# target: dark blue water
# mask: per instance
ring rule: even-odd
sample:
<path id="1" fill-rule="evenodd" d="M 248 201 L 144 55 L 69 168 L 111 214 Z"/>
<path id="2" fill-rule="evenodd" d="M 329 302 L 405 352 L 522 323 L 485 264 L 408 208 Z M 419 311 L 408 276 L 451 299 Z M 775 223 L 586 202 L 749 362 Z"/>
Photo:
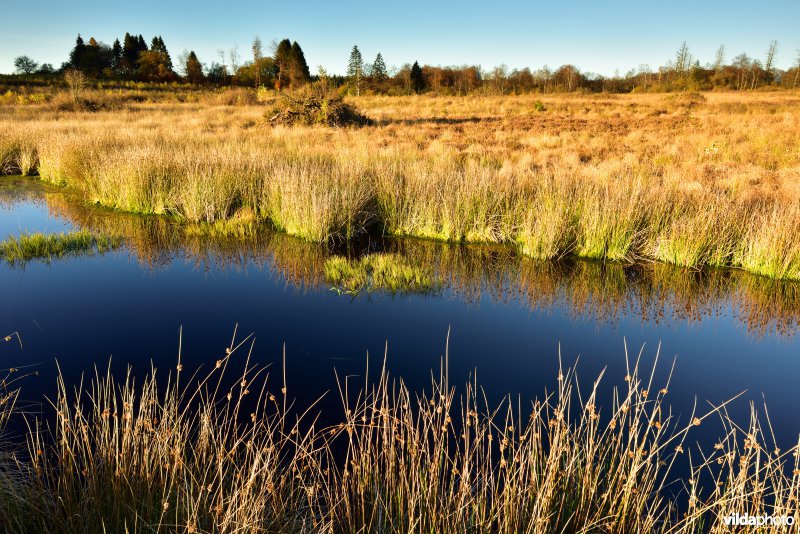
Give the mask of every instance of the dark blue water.
<path id="1" fill-rule="evenodd" d="M 661 346 L 656 383 L 660 389 L 675 360 L 668 401 L 685 419 L 696 402 L 701 412 L 744 391 L 729 411 L 745 425 L 750 403 L 766 404 L 781 448 L 795 444 L 800 430 L 800 413 L 796 407 L 800 359 L 798 290 L 796 285 L 771 283 L 738 273 L 686 273 L 667 269 L 629 268 L 582 263 L 560 266 L 522 261 L 499 249 L 449 247 L 425 242 L 383 244 L 417 261 L 433 261 L 447 280 L 440 292 L 424 295 L 392 295 L 379 292 L 353 297 L 332 292 L 320 273 L 324 250 L 277 234 L 251 240 L 193 239 L 170 234 L 167 223 L 84 208 L 58 192 L 31 183 L 7 180 L 0 192 L 0 236 L 17 235 L 22 231 L 56 231 L 83 226 L 103 230 L 115 226 L 127 239 L 127 246 L 104 255 L 0 266 L 0 334 L 18 331 L 23 341 L 0 344 L 0 365 L 39 373 L 22 379 L 23 398 L 34 403 L 55 392 L 56 361 L 71 384 L 98 364 L 122 371 L 131 363 L 135 374 L 145 374 L 152 363 L 164 374 L 175 367 L 181 327 L 183 367 L 212 366 L 230 342 L 236 324 L 239 337 L 254 335 L 253 361 L 269 367 L 273 382 L 279 383 L 284 345 L 289 395 L 303 404 L 329 390 L 323 409 L 340 410 L 334 372 L 361 382 L 368 354 L 372 370 L 378 368 L 386 351 L 389 371 L 416 389 L 429 385 L 432 370 L 437 375 L 449 334 L 449 371 L 451 384 L 461 384 L 475 374 L 492 403 L 509 394 L 525 403 L 555 387 L 560 355 L 565 368 L 577 364 L 582 388 L 587 391 L 598 374 L 606 368 L 605 385 L 625 387 L 625 343 L 632 361 L 642 351 L 642 368 L 650 369 Z M 721 427 L 711 422 L 698 429 L 696 436 L 716 436 Z"/>

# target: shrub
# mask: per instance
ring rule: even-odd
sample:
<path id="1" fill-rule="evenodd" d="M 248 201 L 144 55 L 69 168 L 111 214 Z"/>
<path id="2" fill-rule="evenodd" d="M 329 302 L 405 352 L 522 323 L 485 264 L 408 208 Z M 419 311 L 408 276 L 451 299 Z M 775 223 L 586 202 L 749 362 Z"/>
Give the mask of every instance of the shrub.
<path id="1" fill-rule="evenodd" d="M 269 121 L 274 125 L 312 125 L 316 124 L 339 127 L 346 126 L 362 126 L 369 125 L 374 122 L 354 107 L 344 102 L 341 96 L 329 86 L 327 80 L 324 76 L 310 87 L 305 87 L 296 91 L 283 93 L 277 105 L 268 113 Z"/>

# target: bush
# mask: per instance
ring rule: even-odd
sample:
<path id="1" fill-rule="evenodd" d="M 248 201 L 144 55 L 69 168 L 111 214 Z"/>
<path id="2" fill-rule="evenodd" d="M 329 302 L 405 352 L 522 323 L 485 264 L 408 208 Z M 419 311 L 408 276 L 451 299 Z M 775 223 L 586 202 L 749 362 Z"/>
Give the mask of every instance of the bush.
<path id="1" fill-rule="evenodd" d="M 284 92 L 276 105 L 268 112 L 267 117 L 272 125 L 320 125 L 340 127 L 345 126 L 360 126 L 371 125 L 373 121 L 354 107 L 344 102 L 342 98 L 329 86 L 326 76 L 321 76 L 320 80 L 311 85 L 292 92 Z"/>

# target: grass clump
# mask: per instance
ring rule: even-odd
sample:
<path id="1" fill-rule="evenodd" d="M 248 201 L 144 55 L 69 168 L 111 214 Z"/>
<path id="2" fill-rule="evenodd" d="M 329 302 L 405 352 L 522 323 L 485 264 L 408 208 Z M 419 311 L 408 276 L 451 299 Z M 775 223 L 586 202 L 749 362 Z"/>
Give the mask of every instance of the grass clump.
<path id="1" fill-rule="evenodd" d="M 706 199 L 702 201 L 675 202 L 672 207 L 666 211 L 664 224 L 652 241 L 651 250 L 646 251 L 647 255 L 656 260 L 686 268 L 699 269 L 708 264 L 715 267 L 731 265 L 735 244 L 740 237 L 740 222 L 731 217 L 726 207 L 717 199 Z"/>
<path id="2" fill-rule="evenodd" d="M 548 177 L 536 186 L 533 197 L 525 214 L 516 240 L 522 254 L 535 259 L 546 260 L 554 259 L 564 255 L 572 248 L 574 232 L 574 188 L 566 180 Z"/>
<path id="3" fill-rule="evenodd" d="M 606 182 L 599 184 L 588 184 L 582 188 L 579 197 L 577 240 L 575 251 L 578 256 L 591 259 L 605 259 L 613 261 L 629 261 L 636 251 L 637 240 L 641 237 L 641 227 L 646 219 L 642 206 L 644 199 L 644 193 L 641 181 L 637 179 L 619 184 L 615 177 L 609 177 Z"/>
<path id="4" fill-rule="evenodd" d="M 777 206 L 756 211 L 749 221 L 745 236 L 735 254 L 737 264 L 747 271 L 770 278 L 800 280 L 800 223 L 800 207 L 796 206 L 789 209 L 781 209 Z"/>
<path id="5" fill-rule="evenodd" d="M 378 253 L 365 256 L 357 260 L 353 260 L 338 256 L 330 258 L 324 264 L 325 279 L 341 292 L 353 294 L 363 291 L 369 292 L 377 290 L 384 290 L 393 294 L 400 293 L 423 293 L 435 290 L 439 285 L 436 275 L 431 269 L 418 265 L 413 265 L 399 254 Z"/>
<path id="6" fill-rule="evenodd" d="M 118 247 L 121 243 L 121 239 L 104 235 L 99 235 L 83 231 L 54 234 L 34 233 L 23 233 L 17 238 L 11 237 L 0 243 L 0 257 L 12 265 L 23 265 L 28 262 L 37 259 L 48 261 L 68 256 L 89 255 L 96 253 L 101 254 Z"/>

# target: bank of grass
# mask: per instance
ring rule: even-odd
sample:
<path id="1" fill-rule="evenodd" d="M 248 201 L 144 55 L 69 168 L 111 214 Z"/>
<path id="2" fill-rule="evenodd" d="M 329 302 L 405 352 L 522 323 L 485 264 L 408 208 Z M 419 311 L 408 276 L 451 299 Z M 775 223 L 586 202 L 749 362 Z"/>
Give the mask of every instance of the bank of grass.
<path id="1" fill-rule="evenodd" d="M 791 239 L 800 223 L 800 160 L 796 148 L 800 142 L 797 94 L 775 95 L 710 95 L 686 111 L 664 96 L 548 97 L 545 112 L 530 113 L 528 97 L 509 97 L 356 99 L 357 105 L 376 118 L 376 125 L 364 128 L 270 127 L 260 106 L 231 107 L 206 104 L 146 104 L 114 114 L 35 112 L 23 107 L 17 113 L 0 115 L 0 162 L 9 172 L 35 174 L 53 183 L 66 184 L 82 192 L 86 200 L 137 213 L 169 214 L 191 222 L 214 223 L 238 218 L 242 212 L 291 234 L 317 243 L 347 239 L 376 227 L 389 234 L 453 241 L 510 244 L 538 260 L 569 255 L 624 263 L 641 257 L 697 270 L 707 265 L 735 267 L 773 278 L 799 279 L 800 250 Z"/>
<path id="2" fill-rule="evenodd" d="M 0 258 L 12 265 L 23 265 L 33 260 L 42 260 L 47 261 L 68 256 L 89 255 L 96 253 L 101 254 L 118 247 L 121 243 L 121 239 L 104 235 L 95 234 L 84 230 L 54 234 L 38 233 L 23 233 L 18 237 L 10 237 L 4 241 L 0 242 Z"/>
<path id="3" fill-rule="evenodd" d="M 381 290 L 393 293 L 427 293 L 436 290 L 440 285 L 435 273 L 424 266 L 412 264 L 401 255 L 385 253 L 372 253 L 357 259 L 351 259 L 340 256 L 334 256 L 326 260 L 323 267 L 326 280 L 341 292 L 353 294 Z"/>
<path id="4" fill-rule="evenodd" d="M 7 532 L 509 532 L 728 532 L 723 519 L 732 514 L 787 516 L 800 520 L 797 503 L 800 492 L 797 447 L 778 448 L 754 412 L 749 423 L 730 421 L 723 406 L 678 421 L 665 405 L 670 382 L 660 383 L 631 360 L 628 375 L 610 398 L 601 398 L 598 381 L 580 388 L 574 370 L 560 370 L 552 393 L 525 410 L 510 401 L 490 407 L 475 383 L 458 390 L 448 383 L 446 368 L 426 391 L 412 392 L 383 371 L 360 387 L 342 382 L 342 419 L 326 427 L 315 423 L 313 413 L 291 408 L 291 387 L 269 383 L 257 368 L 235 372 L 234 354 L 249 347 L 233 341 L 206 376 L 187 373 L 180 364 L 157 382 L 154 372 L 138 386 L 129 375 L 119 382 L 110 374 L 96 373 L 91 383 L 74 389 L 60 380 L 47 425 L 29 418 L 28 435 L 22 440 L 4 432 L 0 454 L 0 526 Z M 694 428 L 722 420 L 720 439 L 696 444 Z M 18 414 L 8 394 L 0 405 L 0 423 Z M 675 471 L 685 472 L 690 479 L 675 483 Z"/>

